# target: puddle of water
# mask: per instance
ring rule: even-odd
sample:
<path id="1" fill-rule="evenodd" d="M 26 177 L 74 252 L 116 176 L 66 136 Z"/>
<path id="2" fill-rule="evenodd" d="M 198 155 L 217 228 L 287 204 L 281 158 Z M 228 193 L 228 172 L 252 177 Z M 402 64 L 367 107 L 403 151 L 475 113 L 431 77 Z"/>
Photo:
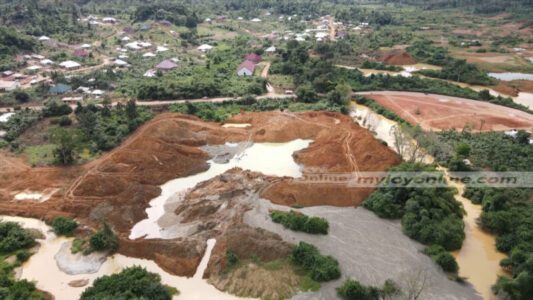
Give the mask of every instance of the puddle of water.
<path id="1" fill-rule="evenodd" d="M 251 124 L 245 123 L 227 123 L 222 126 L 222 127 L 227 128 L 244 128 L 251 127 Z"/>
<path id="2" fill-rule="evenodd" d="M 15 194 L 14 199 L 14 200 L 21 201 L 27 201 L 44 202 L 48 200 L 58 189 L 50 188 L 52 189 L 46 189 L 42 192 L 37 192 L 28 190 Z"/>
<path id="3" fill-rule="evenodd" d="M 150 207 L 146 209 L 147 218 L 134 225 L 131 231 L 129 238 L 134 239 L 145 236 L 145 238 L 165 238 L 161 228 L 157 222 L 165 213 L 165 205 L 172 196 L 179 193 L 183 195 L 188 189 L 192 188 L 197 184 L 219 175 L 232 168 L 237 167 L 247 170 L 259 172 L 268 175 L 282 177 L 282 176 L 301 177 L 301 167 L 293 160 L 292 155 L 294 152 L 308 147 L 311 141 L 298 139 L 287 143 L 256 143 L 231 159 L 228 163 L 222 164 L 218 164 L 213 161 L 209 161 L 210 167 L 207 171 L 192 176 L 174 179 L 166 183 L 161 186 L 162 194 L 150 202 Z"/>
<path id="4" fill-rule="evenodd" d="M 39 200 L 43 196 L 41 193 L 33 192 L 23 192 L 15 195 L 14 199 L 17 200 Z"/>
<path id="5" fill-rule="evenodd" d="M 38 240 L 42 245 L 38 250 L 22 267 L 21 279 L 25 279 L 36 282 L 37 288 L 52 293 L 56 299 L 67 300 L 78 299 L 87 286 L 91 285 L 94 280 L 99 277 L 116 273 L 127 267 L 136 266 L 144 267 L 150 272 L 160 274 L 162 283 L 179 289 L 180 294 L 172 299 L 201 300 L 209 299 L 238 300 L 246 299 L 227 294 L 218 290 L 201 278 L 206 267 L 211 251 L 206 251 L 202 260 L 206 262 L 202 270 L 198 269 L 197 273 L 202 275 L 197 277 L 189 278 L 172 275 L 159 267 L 154 261 L 143 259 L 133 258 L 118 254 L 109 257 L 97 273 L 91 274 L 68 275 L 60 270 L 55 261 L 54 257 L 64 243 L 72 239 L 55 236 L 44 222 L 35 219 L 5 216 L 1 216 L 0 220 L 16 222 L 27 228 L 34 228 L 39 229 L 47 236 L 44 241 Z M 78 288 L 67 285 L 72 280 L 89 279 L 89 284 L 85 287 Z M 212 249 L 216 240 L 208 240 L 208 250 Z"/>
<path id="6" fill-rule="evenodd" d="M 531 108 L 529 109 L 533 109 L 533 93 L 521 92 L 520 92 L 518 96 L 514 98 L 514 101 L 525 106 Z"/>
<path id="7" fill-rule="evenodd" d="M 419 63 L 421 64 L 407 65 L 402 66 L 404 70 L 399 72 L 391 71 L 380 70 L 370 69 L 359 69 L 363 74 L 366 78 L 367 77 L 373 74 L 381 74 L 385 75 L 387 74 L 391 76 L 396 76 L 411 77 L 413 72 L 415 72 L 421 70 L 439 70 L 442 68 L 437 66 L 426 64 Z"/>
<path id="8" fill-rule="evenodd" d="M 497 79 L 505 81 L 520 80 L 528 80 L 533 81 L 533 74 L 521 73 L 506 72 L 502 73 L 488 73 L 489 76 Z"/>
<path id="9" fill-rule="evenodd" d="M 461 196 L 464 190 L 464 186 L 450 181 L 448 176 L 446 176 L 451 185 L 458 189 L 458 194 L 454 196 L 463 206 L 466 213 L 463 219 L 465 226 L 465 239 L 461 249 L 453 253 L 459 265 L 459 275 L 464 276 L 485 299 L 496 299 L 491 290 L 491 286 L 496 282 L 498 275 L 505 275 L 499 264 L 500 260 L 506 257 L 506 255 L 497 251 L 495 244 L 495 236 L 481 230 L 477 223 L 477 220 L 481 213 L 481 206 L 473 204 L 471 201 Z M 394 139 L 390 133 L 390 128 L 398 123 L 381 116 L 364 106 L 355 104 L 356 111 L 354 115 L 368 120 L 366 127 L 371 126 L 376 133 L 377 137 L 385 141 L 390 145 L 393 145 Z M 427 154 L 424 162 L 429 163 L 435 160 Z M 447 174 L 446 169 L 440 168 Z"/>

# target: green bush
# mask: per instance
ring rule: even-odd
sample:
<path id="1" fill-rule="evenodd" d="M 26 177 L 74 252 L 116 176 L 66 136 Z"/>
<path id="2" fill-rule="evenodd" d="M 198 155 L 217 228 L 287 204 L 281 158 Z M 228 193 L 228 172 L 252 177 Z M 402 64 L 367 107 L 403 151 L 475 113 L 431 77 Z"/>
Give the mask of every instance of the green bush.
<path id="1" fill-rule="evenodd" d="M 91 236 L 89 241 L 90 243 L 90 249 L 93 251 L 108 251 L 113 252 L 118 249 L 118 239 L 110 226 L 106 223 L 104 223 L 103 227 L 97 232 Z"/>
<path id="2" fill-rule="evenodd" d="M 343 285 L 337 288 L 337 293 L 339 297 L 345 300 L 380 300 L 379 289 L 372 287 L 368 287 L 363 285 L 355 280 L 346 280 Z"/>
<path id="3" fill-rule="evenodd" d="M 294 249 L 291 256 L 293 263 L 302 267 L 309 272 L 312 279 L 319 282 L 328 281 L 340 278 L 341 273 L 339 268 L 338 261 L 334 258 L 330 256 L 325 256 L 321 255 L 317 248 L 310 244 L 301 241 Z"/>
<path id="4" fill-rule="evenodd" d="M 226 267 L 229 268 L 230 268 L 238 264 L 239 263 L 239 259 L 236 254 L 232 251 L 231 250 L 227 250 L 226 255 Z"/>
<path id="5" fill-rule="evenodd" d="M 0 222 L 0 253 L 10 253 L 15 251 L 33 246 L 35 242 L 33 237 L 31 236 L 29 232 L 22 228 L 19 224 L 12 222 Z"/>
<path id="6" fill-rule="evenodd" d="M 143 299 L 166 300 L 170 300 L 175 293 L 179 292 L 175 289 L 161 284 L 161 280 L 160 275 L 146 271 L 143 267 L 135 266 L 123 270 L 119 273 L 98 278 L 94 281 L 93 286 L 87 288 L 81 295 L 80 300 L 122 299 Z"/>
<path id="7" fill-rule="evenodd" d="M 78 226 L 78 224 L 73 220 L 69 218 L 62 217 L 58 217 L 53 220 L 52 225 L 54 232 L 58 235 L 63 235 L 70 236 Z"/>
<path id="8" fill-rule="evenodd" d="M 16 257 L 19 262 L 22 263 L 26 261 L 31 257 L 32 253 L 26 250 L 20 250 L 16 253 Z"/>
<path id="9" fill-rule="evenodd" d="M 327 234 L 328 232 L 329 224 L 326 219 L 317 217 L 310 217 L 301 213 L 296 212 L 292 210 L 290 212 L 276 211 L 272 211 L 270 215 L 273 222 L 282 224 L 286 228 L 296 231 L 302 231 L 307 233 L 316 234 Z"/>
<path id="10" fill-rule="evenodd" d="M 454 257 L 441 246 L 437 245 L 431 245 L 424 250 L 424 253 L 429 256 L 446 272 L 457 274 L 459 267 Z"/>
<path id="11" fill-rule="evenodd" d="M 0 269 L 0 299 L 13 300 L 40 300 L 49 299 L 43 293 L 37 290 L 34 283 L 26 280 L 14 280 L 12 276 L 5 269 Z"/>

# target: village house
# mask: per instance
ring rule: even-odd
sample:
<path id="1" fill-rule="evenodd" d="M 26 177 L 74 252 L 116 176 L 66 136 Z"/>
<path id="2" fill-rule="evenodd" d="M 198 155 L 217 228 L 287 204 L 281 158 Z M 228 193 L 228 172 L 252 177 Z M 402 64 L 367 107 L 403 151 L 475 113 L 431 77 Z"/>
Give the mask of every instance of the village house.
<path id="1" fill-rule="evenodd" d="M 276 53 L 277 49 L 275 48 L 277 47 L 271 46 L 269 47 L 264 51 L 268 54 L 272 54 Z"/>
<path id="2" fill-rule="evenodd" d="M 245 61 L 246 60 L 253 62 L 255 64 L 256 64 L 262 61 L 262 57 L 259 55 L 255 53 L 250 53 L 245 57 Z"/>
<path id="3" fill-rule="evenodd" d="M 120 59 L 117 59 L 112 63 L 118 67 L 126 67 L 130 65 L 127 62 Z"/>
<path id="4" fill-rule="evenodd" d="M 167 72 L 172 70 L 178 67 L 178 65 L 172 61 L 170 60 L 165 60 L 163 61 L 157 65 L 156 64 L 156 69 L 157 69 L 163 72 Z"/>
<path id="5" fill-rule="evenodd" d="M 77 103 L 82 101 L 83 99 L 84 98 L 80 96 L 78 97 L 65 97 L 60 100 L 65 103 L 71 105 L 77 104 Z"/>
<path id="6" fill-rule="evenodd" d="M 67 61 L 60 63 L 59 66 L 66 69 L 72 70 L 77 69 L 81 67 L 81 64 L 78 63 L 74 61 Z"/>
<path id="7" fill-rule="evenodd" d="M 52 60 L 48 59 L 44 59 L 40 61 L 40 64 L 45 66 L 48 65 L 52 65 L 55 63 Z"/>
<path id="8" fill-rule="evenodd" d="M 153 69 L 150 69 L 146 71 L 143 76 L 148 78 L 152 78 L 156 76 L 157 75 L 157 71 Z"/>
<path id="9" fill-rule="evenodd" d="M 206 44 L 204 44 L 200 46 L 196 49 L 204 53 L 209 51 L 214 47 Z"/>
<path id="10" fill-rule="evenodd" d="M 6 81 L 0 80 L 0 92 L 7 92 L 15 90 L 20 87 L 20 83 L 17 81 Z"/>
<path id="11" fill-rule="evenodd" d="M 156 57 L 156 54 L 155 54 L 151 52 L 148 52 L 142 55 L 144 58 L 151 58 Z"/>
<path id="12" fill-rule="evenodd" d="M 89 56 L 89 52 L 87 50 L 83 49 L 78 49 L 73 52 L 73 56 L 74 56 L 78 58 L 85 58 Z"/>
<path id="13" fill-rule="evenodd" d="M 49 88 L 49 94 L 56 95 L 64 94 L 72 91 L 72 90 L 71 86 L 64 84 L 58 84 Z"/>
<path id="14" fill-rule="evenodd" d="M 110 17 L 104 17 L 102 20 L 102 22 L 106 23 L 113 24 L 117 23 L 117 19 Z"/>
<path id="15" fill-rule="evenodd" d="M 237 75 L 240 76 L 252 76 L 255 70 L 256 65 L 254 62 L 247 60 L 244 61 L 244 62 L 240 64 L 237 70 Z"/>

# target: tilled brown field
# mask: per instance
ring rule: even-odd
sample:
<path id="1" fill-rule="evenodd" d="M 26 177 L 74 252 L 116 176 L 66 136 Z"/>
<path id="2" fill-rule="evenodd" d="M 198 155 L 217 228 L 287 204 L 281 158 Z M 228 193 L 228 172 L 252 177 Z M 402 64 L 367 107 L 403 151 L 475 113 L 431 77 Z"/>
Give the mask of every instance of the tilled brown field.
<path id="1" fill-rule="evenodd" d="M 371 92 L 362 94 L 397 114 L 404 119 L 413 125 L 420 125 L 423 129 L 428 130 L 438 131 L 450 129 L 456 129 L 460 130 L 469 125 L 473 131 L 504 131 L 514 129 L 524 129 L 529 130 L 533 129 L 533 115 L 514 109 L 486 102 L 446 96 L 440 95 L 409 92 Z"/>

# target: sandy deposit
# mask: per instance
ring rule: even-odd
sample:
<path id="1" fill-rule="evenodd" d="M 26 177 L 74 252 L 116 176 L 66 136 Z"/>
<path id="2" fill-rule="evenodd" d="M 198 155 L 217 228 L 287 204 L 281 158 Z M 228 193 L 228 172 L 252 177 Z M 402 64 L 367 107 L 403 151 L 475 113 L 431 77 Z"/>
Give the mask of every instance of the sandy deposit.
<path id="1" fill-rule="evenodd" d="M 336 299 L 336 288 L 347 278 L 355 278 L 365 284 L 378 286 L 383 284 L 386 279 L 394 279 L 406 292 L 411 281 L 422 282 L 425 277 L 427 284 L 420 299 L 481 299 L 472 288 L 449 280 L 443 272 L 425 255 L 420 251 L 425 247 L 403 235 L 400 222 L 381 219 L 365 208 L 348 209 L 326 206 L 321 206 L 298 209 L 304 214 L 326 218 L 329 222 L 330 228 L 328 235 L 312 235 L 284 229 L 282 225 L 274 223 L 270 220 L 268 213 L 270 209 L 288 210 L 287 207 L 274 205 L 267 201 L 261 199 L 256 208 L 246 213 L 244 219 L 246 224 L 259 227 L 278 234 L 287 242 L 296 243 L 300 241 L 311 243 L 319 248 L 323 254 L 331 255 L 338 259 L 340 264 L 342 275 L 341 279 L 323 284 L 321 289 L 314 293 L 301 293 L 292 299 Z"/>

